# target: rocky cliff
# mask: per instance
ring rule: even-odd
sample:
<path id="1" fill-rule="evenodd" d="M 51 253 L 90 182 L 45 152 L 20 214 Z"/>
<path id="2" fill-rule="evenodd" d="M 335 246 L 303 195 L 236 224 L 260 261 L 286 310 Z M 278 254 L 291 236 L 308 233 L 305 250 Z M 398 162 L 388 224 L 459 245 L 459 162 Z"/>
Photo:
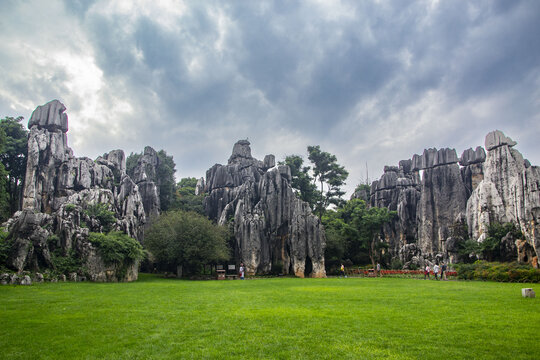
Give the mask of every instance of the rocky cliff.
<path id="1" fill-rule="evenodd" d="M 262 162 L 251 156 L 250 142 L 242 140 L 235 144 L 227 165 L 216 164 L 207 171 L 205 185 L 205 209 L 209 217 L 216 220 L 221 226 L 231 222 L 236 241 L 235 250 L 238 261 L 243 262 L 249 274 L 260 274 L 277 271 L 302 277 L 306 276 L 325 277 L 324 255 L 325 241 L 324 232 L 319 219 L 311 213 L 309 205 L 296 197 L 290 185 L 291 176 L 289 167 L 275 164 L 274 155 L 267 155 Z"/>
<path id="2" fill-rule="evenodd" d="M 89 231 L 103 231 L 105 226 L 89 213 L 88 209 L 98 204 L 114 214 L 114 224 L 108 224 L 111 229 L 121 231 L 138 240 L 142 238 L 142 226 L 146 220 L 142 199 L 137 186 L 126 173 L 125 156 L 122 150 L 114 150 L 99 157 L 94 161 L 87 158 L 75 158 L 67 143 L 68 120 L 65 106 L 56 99 L 39 107 L 33 112 L 28 124 L 29 129 L 27 166 L 23 192 L 23 210 L 17 213 L 6 224 L 14 241 L 10 262 L 13 269 L 19 271 L 29 268 L 35 270 L 54 267 L 51 261 L 51 251 L 59 248 L 64 255 L 74 252 L 82 261 L 82 267 L 87 269 L 87 276 L 96 281 L 121 280 L 132 280 L 137 278 L 138 264 L 134 264 L 123 274 L 117 274 L 114 266 L 107 266 L 96 249 L 88 240 Z"/>
<path id="3" fill-rule="evenodd" d="M 426 262 L 442 260 L 454 262 L 459 260 L 460 243 L 467 238 L 473 238 L 480 242 L 484 240 L 489 224 L 512 222 L 518 226 L 525 235 L 525 239 L 505 240 L 505 257 L 532 262 L 540 249 L 539 221 L 540 211 L 540 175 L 538 167 L 533 166 L 513 147 L 517 143 L 498 130 L 487 134 L 485 144 L 488 153 L 481 147 L 466 149 L 458 160 L 455 149 L 427 149 L 420 155 L 415 155 L 409 160 L 400 161 L 399 167 L 385 166 L 381 179 L 372 183 L 369 205 L 388 208 L 398 212 L 398 217 L 384 228 L 384 233 L 391 255 L 399 258 L 407 265 L 422 265 Z"/>

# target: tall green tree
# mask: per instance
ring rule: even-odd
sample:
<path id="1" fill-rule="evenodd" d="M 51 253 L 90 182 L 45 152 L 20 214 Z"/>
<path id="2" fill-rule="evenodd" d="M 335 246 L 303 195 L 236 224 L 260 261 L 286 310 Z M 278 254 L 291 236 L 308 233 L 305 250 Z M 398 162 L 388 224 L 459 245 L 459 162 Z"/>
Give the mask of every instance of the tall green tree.
<path id="1" fill-rule="evenodd" d="M 315 146 L 308 146 L 308 157 L 313 165 L 313 173 L 314 183 L 320 183 L 320 188 L 319 199 L 316 206 L 319 216 L 322 217 L 323 212 L 331 205 L 341 206 L 344 202 L 342 196 L 346 193 L 340 188 L 345 185 L 345 181 L 349 175 L 345 168 L 337 163 L 336 156 L 321 150 L 319 145 Z"/>
<path id="2" fill-rule="evenodd" d="M 286 157 L 284 161 L 280 162 L 281 165 L 288 165 L 291 171 L 291 185 L 300 199 L 309 203 L 313 211 L 320 197 L 320 193 L 318 191 L 313 178 L 310 174 L 311 167 L 307 166 L 304 166 L 304 161 L 302 157 L 298 155 L 290 155 Z"/>
<path id="3" fill-rule="evenodd" d="M 176 196 L 171 208 L 171 210 L 175 210 L 192 211 L 202 215 L 204 215 L 204 206 L 203 208 L 204 194 L 196 195 L 195 194 L 197 179 L 193 177 L 186 178 L 182 178 L 178 183 L 176 187 Z"/>
<path id="4" fill-rule="evenodd" d="M 6 117 L 0 120 L 0 128 L 4 136 L 0 136 L 0 148 L 2 148 L 0 155 L 0 160 L 6 173 L 4 174 L 6 180 L 4 184 L 8 198 L 9 208 L 8 212 L 11 214 L 20 209 L 20 205 L 22 194 L 22 190 L 26 169 L 27 148 L 28 136 L 28 132 L 21 123 L 24 118 L 20 116 L 16 118 Z"/>
<path id="5" fill-rule="evenodd" d="M 177 211 L 172 211 L 161 215 L 145 234 L 145 244 L 162 269 L 176 269 L 180 266 L 183 274 L 199 274 L 205 264 L 215 264 L 229 259 L 230 251 L 227 245 L 228 234 L 226 228 L 214 224 L 204 216 L 193 212 Z"/>
<path id="6" fill-rule="evenodd" d="M 382 250 L 388 247 L 381 237 L 383 225 L 391 221 L 396 215 L 396 211 L 390 211 L 386 208 L 382 208 L 374 207 L 368 208 L 364 200 L 358 199 L 352 199 L 343 206 L 335 210 L 327 211 L 322 220 L 324 225 L 327 230 L 327 236 L 335 237 L 329 241 L 332 244 L 337 242 L 339 247 L 345 247 L 345 251 L 344 256 L 357 263 L 362 263 L 367 257 L 374 268 L 377 261 L 381 261 Z"/>

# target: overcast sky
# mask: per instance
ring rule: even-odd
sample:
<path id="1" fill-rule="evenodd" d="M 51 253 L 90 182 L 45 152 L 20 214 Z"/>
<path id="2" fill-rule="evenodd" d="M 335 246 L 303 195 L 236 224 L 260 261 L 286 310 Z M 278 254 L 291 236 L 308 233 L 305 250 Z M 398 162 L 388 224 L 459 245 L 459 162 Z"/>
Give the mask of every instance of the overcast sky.
<path id="1" fill-rule="evenodd" d="M 140 153 L 146 145 L 165 150 L 176 161 L 177 177 L 201 177 L 214 163 L 226 163 L 236 140 L 249 138 L 253 155 L 260 159 L 271 152 L 279 160 L 290 154 L 300 154 L 307 160 L 306 147 L 314 144 L 335 155 L 350 173 L 347 190 L 366 180 L 366 162 L 370 180 L 380 177 L 384 165 L 394 165 L 429 147 L 452 147 L 459 152 L 483 144 L 486 133 L 498 128 L 519 143 L 515 147 L 535 165 L 540 165 L 540 1 L 397 1 L 157 1 L 57 1 L 0 1 L 0 117 L 24 115 L 26 123 L 35 107 L 57 98 L 66 105 L 69 119 L 68 141 L 76 156 L 96 157 L 115 148 Z"/>

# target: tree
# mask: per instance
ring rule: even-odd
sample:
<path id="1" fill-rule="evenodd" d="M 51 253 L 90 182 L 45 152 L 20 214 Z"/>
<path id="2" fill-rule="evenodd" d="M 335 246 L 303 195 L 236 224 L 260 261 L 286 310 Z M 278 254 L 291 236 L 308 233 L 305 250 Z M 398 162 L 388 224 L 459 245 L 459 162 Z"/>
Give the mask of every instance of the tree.
<path id="1" fill-rule="evenodd" d="M 310 166 L 303 166 L 304 159 L 298 155 L 288 155 L 280 165 L 288 165 L 291 171 L 291 185 L 295 191 L 297 196 L 311 205 L 309 206 L 314 210 L 320 195 L 315 184 L 313 179 L 310 174 Z"/>
<path id="2" fill-rule="evenodd" d="M 321 151 L 320 146 L 308 146 L 308 157 L 313 165 L 313 173 L 314 183 L 320 182 L 320 188 L 319 199 L 316 206 L 320 217 L 322 217 L 323 212 L 331 205 L 339 206 L 343 204 L 342 196 L 346 193 L 340 189 L 345 184 L 348 174 L 344 167 L 338 164 L 336 156 L 327 152 Z M 326 184 L 326 193 L 325 190 L 325 186 Z"/>
<path id="3" fill-rule="evenodd" d="M 364 200 L 358 199 L 352 199 L 343 206 L 335 210 L 330 210 L 325 213 L 322 220 L 328 235 L 335 238 L 330 240 L 330 244 L 336 243 L 337 236 L 341 237 L 341 241 L 346 248 L 345 255 L 356 263 L 362 263 L 367 256 L 373 267 L 375 267 L 377 261 L 380 261 L 382 250 L 388 246 L 380 237 L 383 225 L 391 220 L 396 215 L 396 211 L 390 211 L 386 208 L 380 208 L 376 207 L 368 208 Z"/>
<path id="4" fill-rule="evenodd" d="M 161 268 L 170 269 L 180 268 L 182 273 L 193 274 L 199 273 L 203 265 L 212 264 L 228 260 L 231 252 L 227 246 L 227 229 L 214 224 L 205 217 L 194 212 L 176 211 L 171 211 L 160 216 L 154 224 L 150 227 L 145 236 L 145 244 Z"/>
<path id="5" fill-rule="evenodd" d="M 196 195 L 195 194 L 197 179 L 193 177 L 187 178 L 182 178 L 176 187 L 176 196 L 170 210 L 175 210 L 192 211 L 203 215 L 205 214 L 203 204 L 204 198 L 204 194 Z"/>
<path id="6" fill-rule="evenodd" d="M 4 165 L 0 161 L 0 223 L 8 219 L 11 214 L 10 211 L 9 197 L 8 184 L 8 173 L 5 169 Z M 6 140 L 6 136 L 2 128 L 0 128 L 0 153 L 3 153 Z"/>
<path id="7" fill-rule="evenodd" d="M 0 128 L 4 136 L 0 136 L 0 148 L 2 148 L 0 155 L 0 161 L 3 165 L 4 169 L 7 173 L 7 180 L 5 184 L 8 197 L 9 209 L 9 213 L 11 214 L 20 209 L 20 205 L 22 194 L 22 187 L 26 171 L 27 145 L 28 132 L 21 123 L 24 118 L 20 116 L 16 118 L 6 117 L 0 120 Z"/>

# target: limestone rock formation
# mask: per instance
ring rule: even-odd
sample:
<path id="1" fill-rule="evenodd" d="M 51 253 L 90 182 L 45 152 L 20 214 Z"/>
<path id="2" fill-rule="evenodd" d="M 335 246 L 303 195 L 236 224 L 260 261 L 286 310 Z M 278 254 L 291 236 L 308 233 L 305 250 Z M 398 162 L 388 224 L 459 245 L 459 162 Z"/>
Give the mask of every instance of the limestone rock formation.
<path id="1" fill-rule="evenodd" d="M 235 252 L 239 261 L 244 263 L 248 274 L 258 274 L 281 270 L 286 274 L 290 273 L 300 276 L 325 277 L 324 256 L 325 238 L 323 229 L 319 219 L 311 213 L 309 205 L 296 197 L 290 185 L 291 176 L 289 167 L 282 165 L 276 166 L 274 155 L 267 155 L 263 162 L 251 157 L 250 143 L 246 140 L 240 140 L 235 144 L 227 165 L 215 165 L 206 172 L 206 188 L 205 209 L 210 218 L 218 220 L 219 224 L 224 225 L 231 221 L 236 241 Z"/>
<path id="2" fill-rule="evenodd" d="M 486 154 L 484 149 L 479 146 L 474 150 L 470 148 L 464 151 L 460 158 L 459 164 L 463 167 L 461 168 L 462 178 L 464 183 L 467 191 L 467 199 L 476 188 L 483 179 L 483 164 L 486 158 Z"/>
<path id="3" fill-rule="evenodd" d="M 51 267 L 51 247 L 60 248 L 65 255 L 73 249 L 84 262 L 84 266 L 92 280 L 101 281 L 117 279 L 115 269 L 105 265 L 96 250 L 87 239 L 89 230 L 97 231 L 101 230 L 99 222 L 88 215 L 85 209 L 96 204 L 104 204 L 108 210 L 114 213 L 116 221 L 111 228 L 124 232 L 140 241 L 142 237 L 142 226 L 146 220 L 141 197 L 137 186 L 126 173 L 125 158 L 123 151 L 115 150 L 103 155 L 94 161 L 87 158 L 76 158 L 67 144 L 68 117 L 65 113 L 65 106 L 56 99 L 37 108 L 32 115 L 28 124 L 29 129 L 27 166 L 23 192 L 23 211 L 17 213 L 6 225 L 14 239 L 13 256 L 10 257 L 11 266 L 18 271 L 28 268 L 36 269 Z M 137 263 L 129 270 L 124 280 L 137 279 Z M 57 244 L 51 244 L 50 240 L 54 234 L 59 240 Z"/>
<path id="4" fill-rule="evenodd" d="M 415 241 L 417 230 L 416 218 L 417 204 L 420 198 L 420 178 L 417 170 L 412 170 L 413 160 L 404 160 L 399 162 L 399 167 L 385 166 L 384 173 L 379 181 L 373 182 L 371 189 L 370 205 L 376 207 L 387 207 L 390 211 L 395 211 L 399 214 L 392 222 L 384 227 L 384 237 L 389 246 L 389 250 L 392 255 L 397 255 L 402 247 L 407 244 Z"/>
<path id="5" fill-rule="evenodd" d="M 424 164 L 432 167 L 426 167 L 422 179 L 421 194 L 417 210 L 418 234 L 418 246 L 424 254 L 432 257 L 444 251 L 443 245 L 449 235 L 450 225 L 454 224 L 461 214 L 465 213 L 467 200 L 467 192 L 461 176 L 461 172 L 458 164 L 455 150 L 446 148 L 433 152 L 424 153 L 423 157 L 427 154 L 429 160 L 423 160 Z M 431 162 L 429 158 L 434 158 L 439 160 Z"/>
<path id="6" fill-rule="evenodd" d="M 148 219 L 159 216 L 160 206 L 159 188 L 157 182 L 157 170 L 160 160 L 156 151 L 148 145 L 139 159 L 132 176 L 139 189 L 144 206 L 145 214 Z"/>
<path id="7" fill-rule="evenodd" d="M 499 131 L 493 131 L 486 136 L 485 145 L 487 152 L 481 147 L 466 149 L 458 160 L 455 149 L 425 149 L 422 155 L 414 155 L 411 160 L 400 161 L 399 168 L 386 166 L 380 180 L 372 183 L 370 205 L 398 211 L 398 216 L 392 223 L 385 226 L 383 232 L 392 257 L 399 257 L 403 263 L 416 265 L 438 259 L 453 262 L 465 260 L 461 252 L 461 245 L 469 236 L 481 242 L 487 235 L 488 227 L 495 222 L 502 223 L 512 222 L 518 226 L 524 235 L 525 241 L 507 236 L 502 240 L 499 251 L 504 260 L 516 259 L 536 264 L 540 241 L 540 170 L 522 157 L 513 147 L 517 143 Z M 423 172 L 421 181 L 419 171 Z"/>
<path id="8" fill-rule="evenodd" d="M 512 147 L 517 143 L 498 130 L 490 133 L 486 136 L 485 145 L 488 150 L 484 166 L 484 177 L 472 194 L 467 203 L 467 219 L 471 236 L 479 241 L 483 241 L 487 234 L 488 226 L 495 222 L 503 223 L 512 222 L 518 226 L 525 236 L 527 243 L 533 247 L 537 256 L 540 249 L 540 169 L 524 160 L 522 155 Z"/>

